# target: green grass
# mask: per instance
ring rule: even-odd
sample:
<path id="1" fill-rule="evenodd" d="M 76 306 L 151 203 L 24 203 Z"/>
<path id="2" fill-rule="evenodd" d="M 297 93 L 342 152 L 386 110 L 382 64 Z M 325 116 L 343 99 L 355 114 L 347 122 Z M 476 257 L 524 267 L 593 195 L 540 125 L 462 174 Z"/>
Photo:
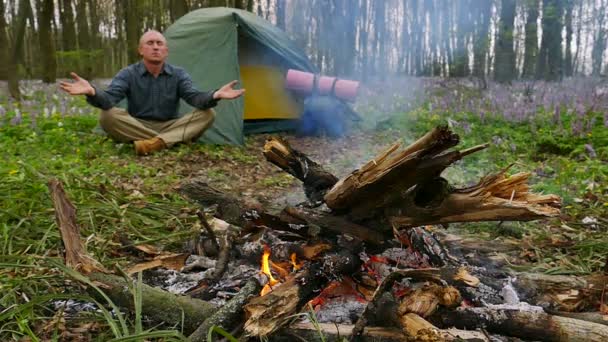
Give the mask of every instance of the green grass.
<path id="1" fill-rule="evenodd" d="M 194 209 L 172 189 L 180 178 L 163 165 L 141 162 L 126 145 L 120 147 L 103 137 L 90 133 L 97 123 L 94 116 L 79 117 L 39 119 L 37 127 L 32 129 L 27 121 L 17 126 L 4 126 L 0 128 L 0 154 L 3 161 L 0 165 L 0 258 L 0 304 L 5 320 L 0 321 L 0 339 L 18 339 L 25 336 L 32 338 L 51 338 L 43 330 L 49 311 L 47 302 L 36 302 L 25 310 L 19 309 L 42 295 L 60 296 L 67 290 L 76 296 L 80 291 L 66 275 L 48 262 L 60 259 L 60 237 L 46 183 L 51 178 L 58 178 L 63 182 L 67 193 L 76 208 L 87 250 L 107 266 L 126 262 L 120 253 L 122 247 L 118 240 L 118 235 L 124 235 L 135 244 L 150 243 L 166 246 L 177 244 L 197 232 L 193 227 L 195 216 L 188 211 Z M 139 328 L 131 331 L 144 337 L 144 332 Z M 130 320 L 128 324 L 136 324 L 140 318 Z M 102 320 L 101 324 L 107 327 L 109 320 Z M 162 169 L 165 175 L 156 177 Z M 117 337 L 129 336 L 124 333 Z"/>
<path id="2" fill-rule="evenodd" d="M 487 149 L 467 157 L 456 165 L 447 169 L 444 175 L 451 183 L 464 186 L 474 183 L 482 176 L 502 169 L 512 164 L 510 173 L 531 172 L 530 184 L 533 192 L 558 194 L 563 200 L 562 216 L 558 219 L 528 222 L 511 223 L 507 231 L 494 223 L 474 223 L 457 225 L 462 229 L 482 238 L 494 238 L 501 236 L 520 236 L 534 255 L 530 264 L 520 267 L 555 274 L 586 274 L 600 271 L 607 261 L 608 249 L 608 171 L 608 130 L 603 125 L 602 113 L 593 113 L 596 124 L 589 133 L 582 136 L 570 134 L 569 130 L 558 128 L 551 122 L 551 113 L 540 113 L 534 122 L 513 123 L 498 116 L 487 116 L 483 122 L 477 116 L 466 113 L 452 113 L 440 115 L 428 111 L 423 107 L 406 114 L 395 115 L 389 125 L 393 127 L 410 127 L 418 136 L 436 126 L 451 121 L 453 130 L 462 138 L 459 148 L 465 148 L 488 142 L 492 145 Z M 584 144 L 594 145 L 597 156 L 592 159 L 585 150 Z M 593 226 L 581 223 L 585 217 L 594 218 L 599 222 Z M 567 123 L 574 119 L 567 115 L 562 118 Z M 552 144 L 558 144 L 561 148 L 546 148 Z"/>
<path id="3" fill-rule="evenodd" d="M 62 317 L 49 306 L 50 301 L 83 296 L 75 281 L 55 264 L 61 261 L 60 238 L 47 188 L 49 178 L 60 178 L 75 208 L 87 250 L 106 266 L 123 265 L 128 261 L 120 252 L 119 234 L 125 236 L 133 243 L 151 243 L 167 249 L 179 247 L 182 241 L 197 233 L 195 207 L 176 193 L 175 187 L 186 177 L 203 175 L 212 185 L 231 186 L 242 181 L 241 192 L 270 197 L 298 183 L 260 158 L 261 138 L 248 138 L 246 147 L 182 146 L 148 157 L 135 157 L 129 144 L 117 144 L 91 132 L 96 125 L 96 116 L 38 118 L 36 127 L 32 128 L 26 112 L 23 124 L 0 126 L 0 309 L 0 340 L 12 340 L 28 337 L 33 340 L 50 338 L 95 321 L 99 327 L 88 330 L 92 338 L 99 340 L 119 339 L 130 340 L 165 336 L 168 340 L 171 333 L 160 329 L 148 331 L 141 327 L 141 317 L 124 316 L 124 325 L 102 314 L 92 314 L 57 325 L 49 325 Z M 455 124 L 453 128 L 461 137 L 460 149 L 494 141 L 491 148 L 468 157 L 446 171 L 446 178 L 458 185 L 470 184 L 486 174 L 514 164 L 510 172 L 529 171 L 533 173 L 531 180 L 534 191 L 559 194 L 565 200 L 561 219 L 514 224 L 508 227 L 497 227 L 496 223 L 466 224 L 459 227 L 480 238 L 507 236 L 523 239 L 522 247 L 532 254 L 526 268 L 550 273 L 583 274 L 599 271 L 604 265 L 608 249 L 607 225 L 608 209 L 608 131 L 599 124 L 587 135 L 580 137 L 552 127 L 548 116 L 540 115 L 534 125 L 513 123 L 490 117 L 483 122 L 471 115 L 461 113 L 448 116 Z M 357 153 L 337 155 L 328 168 L 353 170 L 369 155 L 375 155 L 399 136 L 408 143 L 433 127 L 446 122 L 446 115 L 436 115 L 422 108 L 408 113 L 399 113 L 377 130 L 369 129 L 352 149 Z M 580 223 L 584 217 L 596 217 L 599 221 L 595 228 Z M 588 142 L 596 148 L 597 158 L 590 158 L 583 147 Z M 465 131 L 463 122 L 470 124 L 471 131 Z M 175 331 L 174 339 L 182 337 Z"/>

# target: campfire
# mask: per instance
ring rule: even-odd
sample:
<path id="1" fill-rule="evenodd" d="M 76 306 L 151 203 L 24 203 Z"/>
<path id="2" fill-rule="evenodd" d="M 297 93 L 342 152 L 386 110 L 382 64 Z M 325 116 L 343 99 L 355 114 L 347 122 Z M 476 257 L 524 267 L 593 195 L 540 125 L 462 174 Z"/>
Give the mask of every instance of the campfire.
<path id="1" fill-rule="evenodd" d="M 559 215 L 561 199 L 557 196 L 530 193 L 527 173 L 508 175 L 506 170 L 484 177 L 474 186 L 457 189 L 440 175 L 453 163 L 488 146 L 482 145 L 462 150 L 448 150 L 458 145 L 459 137 L 445 127 L 438 127 L 404 149 L 397 142 L 341 180 L 279 138 L 268 139 L 263 152 L 267 160 L 302 181 L 307 202 L 275 213 L 266 212 L 260 207 L 220 191 L 197 179 L 182 183 L 180 192 L 206 209 L 214 208 L 211 220 L 202 211 L 199 215 L 203 229 L 199 238 L 188 245 L 189 258 L 186 266 L 179 271 L 173 271 L 178 282 L 188 274 L 201 275 L 182 295 L 168 301 L 188 315 L 183 330 L 194 341 L 205 340 L 210 327 L 217 325 L 236 335 L 275 338 L 293 335 L 309 340 L 319 340 L 319 335 L 348 337 L 352 340 L 394 341 L 491 340 L 491 334 L 542 340 L 567 339 L 597 341 L 608 339 L 608 327 L 578 313 L 599 303 L 604 287 L 603 280 L 550 276 L 510 272 L 483 259 L 476 263 L 464 256 L 476 252 L 444 232 L 443 226 L 452 222 L 517 221 L 540 219 Z M 75 242 L 70 216 L 57 214 L 69 257 L 65 262 L 103 283 L 107 271 L 97 268 Z M 152 299 L 167 293 L 151 287 L 143 302 L 143 311 L 152 321 L 171 325 L 181 323 L 168 314 L 158 315 Z M 50 188 L 55 193 L 57 213 L 66 212 L 66 200 L 55 185 Z M 112 299 L 118 290 L 109 285 L 105 291 Z"/>

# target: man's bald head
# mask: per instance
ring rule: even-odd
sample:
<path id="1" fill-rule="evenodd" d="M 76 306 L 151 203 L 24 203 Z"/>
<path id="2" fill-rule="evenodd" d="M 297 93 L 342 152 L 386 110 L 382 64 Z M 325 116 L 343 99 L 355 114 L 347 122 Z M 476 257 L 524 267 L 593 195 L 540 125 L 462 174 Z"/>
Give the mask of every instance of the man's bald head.
<path id="1" fill-rule="evenodd" d="M 143 34 L 140 39 L 138 50 L 139 54 L 143 57 L 144 62 L 151 64 L 163 64 L 168 55 L 168 49 L 165 37 L 159 32 L 154 30 L 150 30 Z"/>
<path id="2" fill-rule="evenodd" d="M 146 40 L 151 39 L 149 38 L 161 39 L 166 44 L 166 40 L 163 34 L 158 31 L 154 30 L 147 30 L 141 37 L 139 41 L 139 46 L 140 46 L 146 42 Z"/>

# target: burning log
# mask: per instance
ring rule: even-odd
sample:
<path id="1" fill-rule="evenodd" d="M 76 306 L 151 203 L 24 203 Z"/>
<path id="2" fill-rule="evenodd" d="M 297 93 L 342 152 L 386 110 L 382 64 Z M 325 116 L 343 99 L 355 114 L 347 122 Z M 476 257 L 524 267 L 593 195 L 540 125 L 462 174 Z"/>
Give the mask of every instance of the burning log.
<path id="1" fill-rule="evenodd" d="M 85 252 L 80 236 L 80 229 L 76 220 L 76 209 L 67 197 L 60 181 L 53 179 L 47 184 L 49 189 L 55 210 L 56 221 L 60 230 L 65 252 L 65 262 L 67 266 L 79 271 L 97 284 L 104 294 L 117 305 L 134 313 L 133 295 L 130 290 L 134 285 L 132 280 L 119 277 L 111 274 L 93 258 Z M 181 325 L 185 333 L 189 333 L 195 330 L 201 322 L 215 311 L 215 306 L 203 301 L 184 296 L 177 295 L 142 284 L 142 314 L 155 324 L 163 323 L 173 326 Z M 105 300 L 94 289 L 88 288 L 89 292 L 103 302 Z"/>
<path id="2" fill-rule="evenodd" d="M 326 286 L 333 277 L 338 277 L 343 274 L 349 274 L 357 270 L 360 264 L 360 259 L 347 252 L 325 256 L 322 262 L 314 262 L 307 265 L 292 278 L 275 288 L 269 293 L 263 296 L 252 299 L 244 308 L 248 318 L 245 324 L 245 332 L 251 336 L 267 336 L 278 329 L 299 312 L 301 308 Z"/>
<path id="3" fill-rule="evenodd" d="M 263 153 L 267 160 L 298 179 L 303 182 L 304 190 L 309 201 L 314 204 L 322 202 L 325 194 L 338 180 L 335 176 L 323 169 L 323 167 L 311 160 L 304 154 L 296 150 L 291 148 L 287 142 L 278 138 L 269 138 L 264 146 Z"/>
<path id="4" fill-rule="evenodd" d="M 523 305 L 517 306 L 499 306 L 468 308 L 460 308 L 456 310 L 443 311 L 432 319 L 444 326 L 455 326 L 461 329 L 474 329 L 482 325 L 490 332 L 513 337 L 526 338 L 532 337 L 536 340 L 545 341 L 580 341 L 599 342 L 608 340 L 608 326 L 576 319 L 550 315 L 544 312 L 542 308 Z"/>
<path id="5" fill-rule="evenodd" d="M 383 299 L 384 294 L 389 293 L 394 283 L 404 278 L 413 278 L 421 280 L 429 280 L 433 282 L 441 282 L 438 269 L 419 269 L 417 270 L 403 270 L 389 274 L 380 284 L 374 292 L 372 299 L 368 304 L 362 314 L 354 325 L 350 341 L 357 339 L 361 335 L 371 316 L 375 314 L 379 314 L 379 308 L 383 306 L 389 306 L 388 310 L 385 310 L 382 314 L 387 316 L 387 319 L 397 323 L 396 315 L 397 309 L 390 303 L 384 303 L 384 305 L 379 304 Z"/>

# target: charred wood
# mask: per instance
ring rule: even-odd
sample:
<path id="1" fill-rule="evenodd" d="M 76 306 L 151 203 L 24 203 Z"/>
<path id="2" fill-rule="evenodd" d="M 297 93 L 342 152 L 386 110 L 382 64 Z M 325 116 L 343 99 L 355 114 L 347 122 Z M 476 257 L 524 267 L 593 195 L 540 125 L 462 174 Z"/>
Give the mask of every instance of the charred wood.
<path id="1" fill-rule="evenodd" d="M 306 222 L 308 226 L 317 226 L 321 228 L 321 233 L 325 232 L 327 234 L 328 231 L 334 234 L 348 234 L 360 240 L 377 246 L 383 244 L 388 240 L 387 235 L 381 233 L 375 230 L 370 229 L 364 226 L 351 222 L 344 218 L 325 213 L 304 208 L 288 207 L 283 210 L 286 214 Z"/>
<path id="2" fill-rule="evenodd" d="M 216 216 L 226 221 L 231 224 L 241 227 L 245 227 L 246 223 L 243 217 L 243 213 L 251 206 L 231 195 L 225 193 L 212 187 L 200 179 L 194 179 L 181 183 L 178 191 L 189 199 L 204 207 L 209 207 L 217 205 L 217 211 Z"/>
<path id="3" fill-rule="evenodd" d="M 263 152 L 267 160 L 293 176 L 303 182 L 304 191 L 309 201 L 313 204 L 321 203 L 325 194 L 338 180 L 334 175 L 323 169 L 323 167 L 310 159 L 304 154 L 294 149 L 284 140 L 277 138 L 271 138 L 266 141 Z"/>
<path id="4" fill-rule="evenodd" d="M 321 262 L 315 262 L 311 263 L 301 270 L 292 278 L 273 289 L 273 291 L 263 296 L 252 299 L 244 308 L 248 318 L 245 324 L 245 330 L 248 336 L 267 336 L 288 322 L 306 303 L 312 299 L 333 279 L 339 278 L 341 275 L 355 272 L 360 266 L 359 258 L 347 252 L 325 256 Z"/>

